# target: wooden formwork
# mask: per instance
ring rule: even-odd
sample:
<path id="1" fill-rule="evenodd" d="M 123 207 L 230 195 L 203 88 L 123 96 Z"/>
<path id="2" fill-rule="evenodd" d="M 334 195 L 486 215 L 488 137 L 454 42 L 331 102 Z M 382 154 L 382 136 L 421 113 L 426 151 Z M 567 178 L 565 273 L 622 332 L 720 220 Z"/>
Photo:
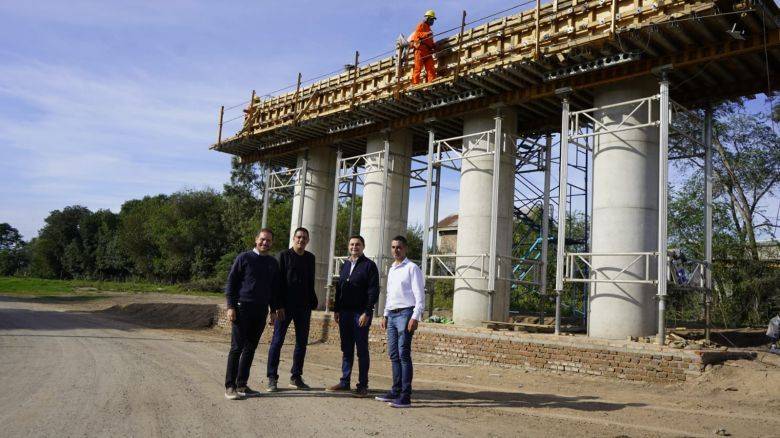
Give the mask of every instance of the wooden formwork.
<path id="1" fill-rule="evenodd" d="M 700 73 L 703 84 L 716 84 L 725 93 L 751 93 L 761 89 L 756 80 L 760 77 L 761 49 L 767 50 L 766 68 L 777 64 L 780 47 L 777 6 L 754 0 L 735 1 L 647 0 L 579 0 L 557 1 L 543 5 L 537 0 L 535 7 L 517 14 L 497 19 L 437 41 L 436 56 L 438 79 L 432 83 L 411 85 L 412 54 L 397 50 L 395 55 L 363 65 L 356 62 L 340 74 L 303 86 L 299 78 L 293 91 L 273 97 L 252 96 L 241 131 L 212 147 L 252 161 L 260 159 L 269 151 L 289 150 L 346 139 L 345 130 L 352 136 L 381 129 L 413 126 L 433 117 L 446 117 L 502 102 L 514 105 L 535 100 L 524 108 L 542 119 L 552 115 L 550 99 L 556 87 L 574 87 L 580 90 L 644 73 L 666 61 L 682 67 L 676 72 L 682 79 L 691 72 L 683 69 L 705 64 L 707 71 Z M 596 72 L 569 78 L 567 71 L 580 65 L 600 62 L 612 59 L 628 65 L 622 73 L 612 66 L 596 70 L 610 70 L 607 75 Z M 726 14 L 739 14 L 739 10 L 747 12 L 733 17 L 748 31 L 747 41 L 734 41 L 724 32 L 732 20 Z M 574 96 L 573 104 L 590 99 L 586 93 Z M 697 82 L 687 85 L 695 94 Z"/>
<path id="2" fill-rule="evenodd" d="M 517 14 L 492 21 L 437 42 L 437 84 L 455 79 L 456 66 L 460 75 L 468 77 L 491 69 L 525 60 L 535 60 L 559 54 L 563 55 L 580 46 L 595 48 L 609 39 L 617 32 L 693 14 L 702 14 L 716 10 L 713 1 L 657 0 L 635 0 L 614 2 L 601 0 L 585 1 L 571 0 L 551 3 Z M 352 69 L 292 92 L 267 99 L 255 98 L 243 131 L 259 133 L 304 120 L 349 110 L 354 106 L 389 97 L 396 93 L 429 87 L 433 84 L 411 85 L 412 54 L 408 53 L 405 60 L 394 56 Z"/>

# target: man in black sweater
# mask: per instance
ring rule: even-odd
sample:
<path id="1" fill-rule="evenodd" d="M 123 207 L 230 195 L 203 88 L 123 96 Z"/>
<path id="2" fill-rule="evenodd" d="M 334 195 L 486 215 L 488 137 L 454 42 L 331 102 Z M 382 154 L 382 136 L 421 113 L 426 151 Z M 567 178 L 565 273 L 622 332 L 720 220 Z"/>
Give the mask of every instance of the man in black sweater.
<path id="1" fill-rule="evenodd" d="M 281 304 L 284 308 L 285 318 L 276 320 L 274 324 L 274 333 L 269 349 L 267 365 L 268 393 L 277 391 L 280 354 L 290 322 L 295 322 L 295 346 L 291 371 L 290 387 L 306 390 L 311 388 L 302 380 L 303 368 L 307 345 L 312 310 L 317 308 L 318 302 L 314 287 L 315 271 L 315 255 L 305 250 L 309 240 L 309 233 L 306 228 L 300 227 L 293 233 L 293 247 L 281 252 L 278 257 L 280 267 L 283 296 Z"/>
<path id="2" fill-rule="evenodd" d="M 273 319 L 279 318 L 284 319 L 284 311 L 281 307 L 281 290 L 279 266 L 277 260 L 268 253 L 272 245 L 273 235 L 272 230 L 263 228 L 255 238 L 256 246 L 252 250 L 239 254 L 235 260 L 228 276 L 226 288 L 227 308 L 227 317 L 232 323 L 231 348 L 228 355 L 225 388 L 225 397 L 231 400 L 259 395 L 259 392 L 250 389 L 247 385 L 250 370 L 256 348 L 265 326 L 270 305 Z"/>
<path id="3" fill-rule="evenodd" d="M 359 365 L 359 374 L 357 386 L 353 392 L 355 396 L 362 397 L 368 396 L 368 374 L 370 362 L 368 343 L 368 336 L 374 307 L 377 302 L 379 294 L 379 273 L 375 263 L 363 255 L 365 244 L 363 237 L 359 236 L 352 236 L 349 240 L 349 250 L 350 256 L 341 269 L 336 291 L 334 307 L 334 318 L 339 326 L 342 354 L 342 376 L 339 383 L 326 389 L 330 391 L 349 391 L 351 374 L 356 348 Z"/>

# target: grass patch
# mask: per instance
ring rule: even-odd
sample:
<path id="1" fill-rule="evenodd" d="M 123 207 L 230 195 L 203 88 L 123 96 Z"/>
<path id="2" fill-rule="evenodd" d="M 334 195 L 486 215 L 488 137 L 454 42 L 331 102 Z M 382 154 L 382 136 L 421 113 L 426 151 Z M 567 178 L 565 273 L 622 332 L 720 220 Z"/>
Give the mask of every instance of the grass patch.
<path id="1" fill-rule="evenodd" d="M 219 296 L 220 294 L 212 292 L 193 290 L 187 290 L 178 285 L 159 284 L 129 281 L 125 282 L 78 280 L 58 280 L 21 277 L 0 277 L 0 294 L 4 294 L 52 298 L 64 295 L 74 295 L 89 296 L 105 292 L 144 293 L 161 293 L 206 296 Z"/>

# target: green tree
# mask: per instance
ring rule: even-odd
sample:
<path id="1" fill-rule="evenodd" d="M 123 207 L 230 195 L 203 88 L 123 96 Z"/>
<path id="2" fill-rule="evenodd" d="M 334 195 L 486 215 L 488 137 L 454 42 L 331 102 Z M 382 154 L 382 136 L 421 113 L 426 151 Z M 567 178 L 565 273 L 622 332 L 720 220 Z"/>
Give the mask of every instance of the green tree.
<path id="1" fill-rule="evenodd" d="M 258 193 L 262 193 L 263 185 L 253 164 L 242 164 L 238 158 L 234 157 L 231 162 L 231 175 L 230 182 L 224 185 L 222 195 L 224 199 L 224 208 L 222 212 L 222 220 L 227 234 L 226 238 L 230 249 L 236 252 L 244 250 L 249 247 L 253 246 L 254 236 L 257 232 L 261 221 L 262 203 L 261 197 L 254 195 Z"/>
<path id="2" fill-rule="evenodd" d="M 764 233 L 773 235 L 778 226 L 766 213 L 767 199 L 777 194 L 780 183 L 780 137 L 774 133 L 768 115 L 749 113 L 741 103 L 725 103 L 715 108 L 713 120 L 713 169 L 714 183 L 713 196 L 715 200 L 722 200 L 727 207 L 736 234 L 744 249 L 752 260 L 758 260 L 757 235 Z M 679 155 L 691 157 L 701 156 L 703 152 L 702 145 L 685 137 L 680 137 L 672 145 L 672 150 Z M 683 121 L 680 127 L 691 132 L 696 132 L 698 120 Z M 686 166 L 691 163 L 703 170 L 702 160 L 691 158 L 685 161 Z"/>
<path id="3" fill-rule="evenodd" d="M 772 129 L 768 114 L 751 114 L 739 103 L 725 103 L 714 110 L 713 155 L 713 272 L 715 307 L 712 315 L 719 324 L 729 326 L 739 324 L 763 324 L 769 315 L 776 311 L 780 298 L 780 278 L 777 268 L 770 263 L 759 259 L 757 240 L 759 236 L 774 236 L 778 225 L 766 213 L 769 198 L 776 196 L 780 180 L 780 140 Z M 692 163 L 698 168 L 696 172 L 685 171 L 677 188 L 671 191 L 669 230 L 670 243 L 683 249 L 689 258 L 703 259 L 703 184 L 701 156 L 703 152 L 702 146 L 688 137 L 675 137 L 672 150 L 674 154 L 691 157 L 682 164 L 676 164 L 683 170 Z M 681 314 L 693 317 L 700 315 L 702 297 L 696 291 L 672 298 L 697 309 L 685 311 L 680 310 Z M 682 120 L 679 126 L 690 132 L 697 132 L 699 120 Z"/>
<path id="4" fill-rule="evenodd" d="M 0 275 L 14 275 L 21 271 L 27 264 L 27 258 L 26 245 L 21 235 L 18 230 L 7 223 L 0 223 Z"/>
<path id="5" fill-rule="evenodd" d="M 71 278 L 83 274 L 83 247 L 79 230 L 79 222 L 86 216 L 92 215 L 89 209 L 81 206 L 66 206 L 62 211 L 58 210 L 52 211 L 45 221 L 45 225 L 39 232 L 39 236 L 32 242 L 31 271 L 33 275 L 45 278 Z"/>

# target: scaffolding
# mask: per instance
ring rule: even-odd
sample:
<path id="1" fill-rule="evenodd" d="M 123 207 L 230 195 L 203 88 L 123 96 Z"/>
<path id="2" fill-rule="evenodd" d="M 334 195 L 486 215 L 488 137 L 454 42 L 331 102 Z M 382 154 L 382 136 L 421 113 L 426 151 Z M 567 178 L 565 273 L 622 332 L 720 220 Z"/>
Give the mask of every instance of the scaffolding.
<path id="1" fill-rule="evenodd" d="M 388 177 L 393 165 L 393 161 L 390 152 L 389 138 L 385 137 L 383 150 L 345 158 L 343 152 L 340 148 L 337 153 L 336 165 L 329 245 L 328 268 L 326 284 L 326 298 L 325 311 L 330 310 L 330 300 L 333 295 L 333 280 L 339 278 L 341 268 L 349 256 L 336 255 L 338 211 L 342 199 L 348 199 L 350 207 L 349 226 L 349 235 L 353 235 L 354 209 L 358 186 L 365 186 L 365 176 L 378 173 L 382 173 L 382 199 L 380 215 L 380 237 L 379 241 L 384 243 L 384 233 L 386 216 Z M 377 255 L 373 259 L 382 274 L 386 271 L 387 258 L 384 253 L 385 246 L 380 242 Z"/>
<path id="2" fill-rule="evenodd" d="M 554 154 L 560 150 L 559 136 L 554 137 L 552 132 L 529 134 L 518 139 L 515 171 L 514 204 L 515 228 L 513 244 L 513 256 L 523 259 L 539 260 L 539 272 L 538 281 L 514 285 L 513 290 L 521 296 L 533 294 L 539 297 L 539 320 L 541 324 L 546 314 L 544 310 L 548 297 L 547 275 L 549 262 L 548 251 L 549 244 L 557 242 L 557 238 L 549 231 L 557 225 L 556 212 L 559 207 L 557 196 L 558 186 L 552 186 L 552 166 L 560 164 L 560 156 Z M 565 242 L 567 248 L 588 249 L 589 211 L 588 202 L 589 155 L 584 151 L 578 148 L 567 162 L 568 169 L 578 173 L 578 177 L 566 182 L 568 188 L 565 202 L 566 217 L 574 219 L 577 211 L 583 212 L 583 235 L 575 235 L 573 227 L 567 227 Z M 575 317 L 578 313 L 585 325 L 587 301 L 587 285 L 574 285 L 567 304 L 563 299 L 562 305 L 568 306 Z M 531 271 L 522 271 L 523 265 L 515 265 L 514 270 L 521 270 L 519 277 L 527 275 Z"/>

